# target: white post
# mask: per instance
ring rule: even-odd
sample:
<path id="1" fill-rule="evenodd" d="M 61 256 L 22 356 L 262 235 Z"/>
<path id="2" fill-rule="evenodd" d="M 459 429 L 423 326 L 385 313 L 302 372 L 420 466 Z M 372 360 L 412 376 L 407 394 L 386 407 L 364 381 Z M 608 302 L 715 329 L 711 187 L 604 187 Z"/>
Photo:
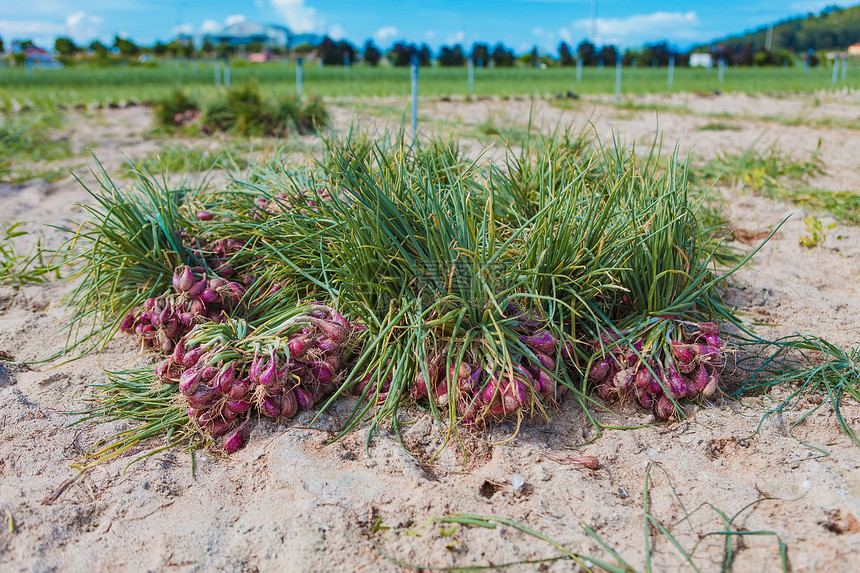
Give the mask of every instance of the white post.
<path id="1" fill-rule="evenodd" d="M 296 101 L 300 100 L 302 95 L 303 79 L 303 58 L 299 57 L 297 60 L 296 77 Z"/>
<path id="2" fill-rule="evenodd" d="M 832 80 L 833 85 L 836 85 L 837 81 L 840 61 L 840 58 L 837 56 L 834 61 L 834 66 Z"/>
<path id="3" fill-rule="evenodd" d="M 415 144 L 417 137 L 417 114 L 418 92 L 418 76 L 419 60 L 417 54 L 413 54 L 411 58 L 411 79 L 412 95 L 411 118 L 413 137 L 413 145 Z"/>
<path id="4" fill-rule="evenodd" d="M 468 81 L 469 91 L 474 93 L 474 64 L 471 55 L 467 60 L 467 67 Z"/>
<path id="5" fill-rule="evenodd" d="M 619 53 L 616 60 L 616 75 L 615 94 L 615 98 L 616 104 L 621 104 L 621 93 L 622 71 L 622 58 Z"/>
<path id="6" fill-rule="evenodd" d="M 843 58 L 842 63 L 842 79 L 843 83 L 845 82 L 846 78 L 848 64 L 848 60 Z"/>
<path id="7" fill-rule="evenodd" d="M 576 78 L 577 82 L 581 82 L 582 81 L 582 77 L 583 65 L 581 57 L 577 56 L 576 63 Z"/>
<path id="8" fill-rule="evenodd" d="M 221 64 L 220 60 L 216 60 L 213 65 L 215 82 L 215 87 L 221 87 Z"/>
<path id="9" fill-rule="evenodd" d="M 721 58 L 719 61 L 718 66 L 718 80 L 719 84 L 722 84 L 724 79 L 724 73 L 726 65 L 726 64 L 725 60 Z"/>
<path id="10" fill-rule="evenodd" d="M 674 56 L 670 56 L 668 62 L 668 89 L 669 91 L 673 90 L 674 70 L 675 64 L 675 60 Z"/>
<path id="11" fill-rule="evenodd" d="M 224 85 L 229 89 L 231 85 L 231 81 L 230 70 L 229 60 L 225 60 L 224 69 Z"/>

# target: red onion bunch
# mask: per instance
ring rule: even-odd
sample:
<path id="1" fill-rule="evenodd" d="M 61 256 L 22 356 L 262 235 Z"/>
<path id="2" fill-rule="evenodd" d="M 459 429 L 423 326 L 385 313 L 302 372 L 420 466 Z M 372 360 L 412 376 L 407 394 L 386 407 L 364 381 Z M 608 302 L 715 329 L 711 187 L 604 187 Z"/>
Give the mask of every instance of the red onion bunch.
<path id="1" fill-rule="evenodd" d="M 245 292 L 244 286 L 219 278 L 205 278 L 202 267 L 190 268 L 186 264 L 174 269 L 171 291 L 160 296 L 147 299 L 141 307 L 136 308 L 124 318 L 120 325 L 122 331 L 140 335 L 143 345 L 147 348 L 169 352 L 173 351 L 178 340 L 192 329 L 195 324 L 207 321 L 220 322 L 224 317 L 224 312 L 233 308 L 240 300 Z"/>
<path id="2" fill-rule="evenodd" d="M 676 414 L 676 406 L 670 398 L 674 399 L 676 403 L 683 399 L 707 398 L 715 393 L 719 384 L 719 372 L 725 364 L 725 342 L 721 339 L 718 325 L 710 322 L 703 322 L 691 326 L 680 325 L 672 330 L 676 337 L 652 343 L 633 332 L 625 333 L 627 340 L 633 341 L 632 347 L 610 331 L 604 331 L 600 334 L 602 345 L 598 344 L 598 350 L 588 375 L 589 380 L 597 384 L 597 392 L 603 400 L 622 399 L 632 395 L 644 408 L 653 409 L 658 418 L 667 419 Z"/>
<path id="3" fill-rule="evenodd" d="M 238 239 L 218 239 L 201 244 L 197 237 L 193 237 L 189 240 L 190 246 L 189 250 L 199 257 L 205 260 L 207 265 L 217 274 L 222 277 L 231 278 L 235 276 L 236 272 L 231 264 L 232 258 L 244 248 L 245 242 Z M 200 211 L 197 215 L 200 220 L 210 220 L 214 216 L 207 211 Z"/>
<path id="4" fill-rule="evenodd" d="M 315 192 L 311 191 L 300 191 L 295 195 L 290 195 L 283 193 L 278 193 L 274 198 L 258 197 L 254 199 L 255 208 L 258 210 L 258 215 L 262 213 L 274 215 L 291 212 L 299 212 L 308 207 L 312 212 L 317 212 L 317 200 L 326 201 L 331 198 L 327 190 L 322 189 Z"/>
<path id="5" fill-rule="evenodd" d="M 307 410 L 336 388 L 344 365 L 350 354 L 353 336 L 360 328 L 326 306 L 315 305 L 288 324 L 289 336 L 249 336 L 243 339 L 225 341 L 216 337 L 206 341 L 199 331 L 193 331 L 179 340 L 172 354 L 156 366 L 156 376 L 164 383 L 176 384 L 188 406 L 189 417 L 212 436 L 226 435 L 222 445 L 230 452 L 242 445 L 242 432 L 233 432 L 252 409 L 263 416 L 279 419 L 291 419 L 297 412 Z"/>
<path id="6" fill-rule="evenodd" d="M 509 344 L 511 362 L 508 366 L 498 358 L 481 352 L 487 346 L 477 341 L 468 351 L 462 353 L 463 359 L 459 362 L 452 358 L 449 363 L 447 348 L 429 354 L 423 364 L 417 366 L 415 376 L 409 387 L 409 396 L 414 400 L 429 399 L 437 405 L 454 407 L 466 425 L 478 425 L 490 419 L 498 419 L 532 407 L 536 400 L 550 402 L 559 399 L 566 388 L 555 380 L 571 358 L 572 344 L 562 342 L 543 326 L 546 322 L 536 315 L 513 307 L 509 317 L 511 330 L 521 344 Z M 369 372 L 349 389 L 353 394 L 362 395 L 372 382 L 378 385 L 369 392 L 379 401 L 385 401 L 393 381 L 394 374 L 390 363 L 384 377 L 378 372 Z M 456 348 L 449 355 L 455 357 L 461 354 Z"/>

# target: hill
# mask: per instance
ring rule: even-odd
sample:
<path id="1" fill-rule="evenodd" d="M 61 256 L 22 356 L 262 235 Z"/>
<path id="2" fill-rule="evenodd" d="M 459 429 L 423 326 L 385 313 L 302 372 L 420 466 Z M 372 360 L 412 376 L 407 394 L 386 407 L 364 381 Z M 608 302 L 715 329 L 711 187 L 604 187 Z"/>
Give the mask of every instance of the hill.
<path id="1" fill-rule="evenodd" d="M 771 50 L 789 50 L 796 53 L 805 52 L 810 49 L 816 51 L 838 49 L 844 49 L 852 44 L 860 41 L 860 5 L 848 8 L 828 7 L 817 15 L 812 13 L 778 22 L 774 25 Z M 750 32 L 717 40 L 703 46 L 710 47 L 721 44 L 730 51 L 738 52 L 744 49 L 758 52 L 766 47 L 766 40 L 769 26 L 763 26 Z"/>

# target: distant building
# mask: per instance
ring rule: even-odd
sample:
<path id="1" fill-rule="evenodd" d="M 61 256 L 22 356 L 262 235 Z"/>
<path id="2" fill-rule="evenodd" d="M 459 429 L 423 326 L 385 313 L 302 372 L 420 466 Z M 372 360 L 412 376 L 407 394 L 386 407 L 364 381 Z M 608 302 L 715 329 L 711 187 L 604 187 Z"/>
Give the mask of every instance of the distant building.
<path id="1" fill-rule="evenodd" d="M 290 48 L 303 43 L 308 43 L 314 45 L 318 44 L 322 40 L 319 36 L 311 34 L 294 34 L 287 27 L 243 21 L 228 26 L 216 33 L 207 34 L 202 37 L 203 41 L 207 40 L 214 44 L 227 44 L 233 46 L 245 46 L 255 43 L 259 43 L 269 47 Z"/>
<path id="2" fill-rule="evenodd" d="M 847 54 L 850 56 L 860 56 L 860 43 L 856 43 L 848 47 Z"/>
<path id="3" fill-rule="evenodd" d="M 692 67 L 704 67 L 709 68 L 713 67 L 714 62 L 712 57 L 710 54 L 702 53 L 695 53 L 691 54 L 690 53 L 689 64 Z"/>
<path id="4" fill-rule="evenodd" d="M 41 48 L 34 46 L 28 46 L 23 49 L 17 41 L 12 43 L 12 53 L 23 53 L 25 56 L 25 66 L 32 67 L 50 69 L 55 69 L 64 68 L 63 64 L 56 59 L 54 54 Z"/>

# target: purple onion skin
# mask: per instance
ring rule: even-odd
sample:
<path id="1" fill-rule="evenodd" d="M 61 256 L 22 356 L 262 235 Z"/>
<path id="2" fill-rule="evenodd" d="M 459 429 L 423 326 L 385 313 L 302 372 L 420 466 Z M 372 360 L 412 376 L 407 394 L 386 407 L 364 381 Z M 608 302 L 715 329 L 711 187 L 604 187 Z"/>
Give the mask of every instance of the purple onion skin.
<path id="1" fill-rule="evenodd" d="M 246 377 L 246 378 L 241 379 L 234 382 L 230 390 L 229 395 L 232 398 L 236 399 L 240 399 L 244 397 L 248 392 L 250 388 L 251 384 L 250 380 Z"/>
<path id="2" fill-rule="evenodd" d="M 718 387 L 719 382 L 719 378 L 715 371 L 709 372 L 708 381 L 701 393 L 705 398 L 712 396 L 716 391 Z"/>
<path id="3" fill-rule="evenodd" d="M 635 379 L 635 386 L 640 389 L 645 388 L 649 385 L 653 377 L 653 376 L 647 368 L 643 367 L 637 371 Z"/>
<path id="4" fill-rule="evenodd" d="M 211 212 L 205 211 L 199 211 L 196 215 L 198 220 L 203 221 L 211 221 L 214 217 L 214 216 Z"/>
<path id="5" fill-rule="evenodd" d="M 263 400 L 260 410 L 263 415 L 273 418 L 277 418 L 280 414 L 281 409 L 280 406 L 280 402 L 278 396 L 266 396 Z"/>
<path id="6" fill-rule="evenodd" d="M 309 410 L 313 406 L 313 402 L 311 394 L 308 391 L 301 387 L 297 387 L 292 391 L 294 391 L 296 398 L 298 404 L 299 410 L 304 411 Z"/>
<path id="7" fill-rule="evenodd" d="M 215 303 L 221 298 L 217 291 L 210 288 L 208 288 L 200 292 L 199 299 L 205 303 Z"/>
<path id="8" fill-rule="evenodd" d="M 239 427 L 225 434 L 221 444 L 228 453 L 233 453 L 242 447 L 244 440 L 244 424 Z"/>
<path id="9" fill-rule="evenodd" d="M 270 360 L 266 367 L 260 372 L 259 383 L 264 386 L 271 386 L 276 382 L 277 363 L 274 348 L 271 353 Z"/>
<path id="10" fill-rule="evenodd" d="M 206 284 L 207 284 L 205 279 L 201 279 L 201 280 L 194 283 L 187 291 L 187 295 L 192 298 L 200 296 L 202 292 L 206 289 Z"/>
<path id="11" fill-rule="evenodd" d="M 179 379 L 178 388 L 183 395 L 190 395 L 196 390 L 200 383 L 201 373 L 199 370 L 191 368 L 182 373 Z"/>
<path id="12" fill-rule="evenodd" d="M 180 272 L 178 268 L 174 273 L 174 280 L 173 285 L 176 290 L 180 292 L 187 292 L 193 287 L 195 282 L 193 274 L 189 266 L 183 265 Z"/>
<path id="13" fill-rule="evenodd" d="M 120 325 L 120 330 L 124 332 L 130 332 L 134 327 L 135 318 L 133 314 L 128 314 L 123 320 Z"/>
<path id="14" fill-rule="evenodd" d="M 324 384 L 329 382 L 333 376 L 332 370 L 329 365 L 329 364 L 324 361 L 316 361 L 311 364 L 311 368 L 313 375 L 319 382 Z"/>
<path id="15" fill-rule="evenodd" d="M 669 398 L 663 393 L 657 400 L 654 409 L 656 416 L 662 419 L 669 419 L 675 412 L 675 407 Z"/>
<path id="16" fill-rule="evenodd" d="M 311 322 L 320 329 L 323 333 L 329 337 L 331 341 L 338 343 L 343 343 L 348 339 L 349 333 L 346 328 L 334 322 L 321 318 L 311 317 Z"/>
<path id="17" fill-rule="evenodd" d="M 556 346 L 557 342 L 550 332 L 545 330 L 541 330 L 530 336 L 519 336 L 519 339 L 527 346 L 533 349 L 536 349 L 548 355 L 554 354 L 556 350 Z"/>
<path id="18" fill-rule="evenodd" d="M 647 392 L 640 392 L 642 393 L 637 393 L 637 397 L 641 405 L 646 409 L 650 409 L 654 406 L 655 400 L 653 395 Z"/>
<path id="19" fill-rule="evenodd" d="M 719 335 L 720 333 L 719 327 L 716 323 L 710 322 L 704 322 L 698 324 L 698 328 L 700 332 L 704 335 Z"/>
<path id="20" fill-rule="evenodd" d="M 695 388 L 699 393 L 703 393 L 709 381 L 709 377 L 705 367 L 700 367 L 696 372 L 693 378 L 693 384 Z"/>
<path id="21" fill-rule="evenodd" d="M 689 363 L 693 361 L 697 354 L 692 346 L 673 340 L 670 342 L 672 354 L 678 361 Z"/>
<path id="22" fill-rule="evenodd" d="M 292 418 L 298 412 L 298 403 L 294 391 L 288 388 L 281 396 L 281 416 L 285 418 Z"/>
<path id="23" fill-rule="evenodd" d="M 220 436 L 226 433 L 229 429 L 232 424 L 229 422 L 222 420 L 216 420 L 218 419 L 212 421 L 205 425 L 205 428 L 214 436 Z"/>
<path id="24" fill-rule="evenodd" d="M 609 377 L 612 366 L 611 359 L 605 358 L 593 364 L 589 372 L 589 378 L 600 383 Z"/>
<path id="25" fill-rule="evenodd" d="M 247 401 L 243 400 L 232 400 L 225 403 L 225 410 L 228 410 L 234 414 L 239 414 L 243 413 L 247 411 L 251 408 L 251 403 Z"/>

